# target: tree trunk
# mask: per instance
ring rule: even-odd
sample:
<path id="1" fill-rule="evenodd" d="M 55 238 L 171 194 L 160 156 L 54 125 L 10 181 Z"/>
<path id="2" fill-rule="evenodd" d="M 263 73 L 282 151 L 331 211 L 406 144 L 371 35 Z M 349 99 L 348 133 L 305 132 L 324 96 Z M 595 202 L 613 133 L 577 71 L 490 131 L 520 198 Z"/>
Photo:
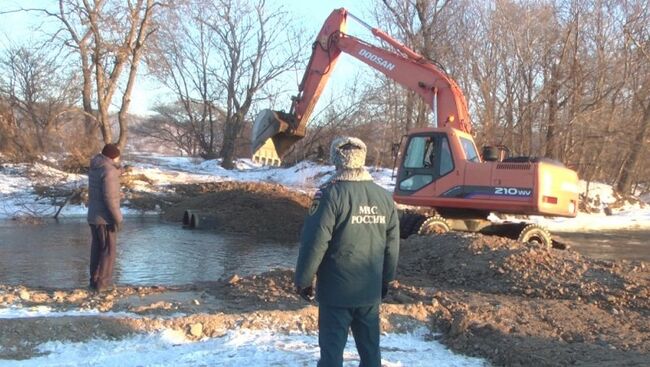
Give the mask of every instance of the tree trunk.
<path id="1" fill-rule="evenodd" d="M 629 157 L 622 167 L 620 176 L 617 183 L 616 187 L 619 192 L 625 194 L 630 194 L 633 180 L 634 172 L 642 156 L 642 152 L 646 138 L 648 129 L 650 125 L 650 103 L 644 108 L 644 110 L 641 125 L 633 141 Z"/>
<path id="2" fill-rule="evenodd" d="M 556 148 L 558 139 L 555 127 L 557 123 L 558 107 L 558 97 L 559 87 L 557 79 L 559 66 L 555 65 L 551 67 L 550 84 L 550 89 L 548 99 L 548 116 L 546 134 L 545 151 L 544 156 L 549 158 L 556 159 L 557 157 Z"/>
<path id="3" fill-rule="evenodd" d="M 220 155 L 222 158 L 222 162 L 221 166 L 226 169 L 234 169 L 234 155 L 236 135 L 235 122 L 227 121 L 226 123 L 226 127 L 224 130 L 224 137 Z"/>

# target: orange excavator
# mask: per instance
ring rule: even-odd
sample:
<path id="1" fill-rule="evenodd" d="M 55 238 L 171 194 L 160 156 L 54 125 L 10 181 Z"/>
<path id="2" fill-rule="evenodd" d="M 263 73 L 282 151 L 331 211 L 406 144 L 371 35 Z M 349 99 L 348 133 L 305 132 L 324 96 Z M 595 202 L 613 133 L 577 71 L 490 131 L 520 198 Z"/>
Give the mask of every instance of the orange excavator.
<path id="1" fill-rule="evenodd" d="M 527 157 L 507 157 L 508 149 L 487 147 L 479 154 L 471 134 L 471 125 L 465 98 L 457 84 L 442 69 L 380 30 L 369 26 L 343 9 L 336 9 L 329 15 L 313 44 L 312 54 L 297 94 L 293 99 L 289 112 L 263 110 L 257 115 L 253 128 L 253 159 L 268 164 L 278 164 L 296 142 L 305 136 L 309 118 L 335 66 L 341 51 L 349 54 L 417 94 L 431 107 L 435 114 L 435 127 L 420 128 L 409 131 L 402 141 L 398 158 L 399 163 L 393 197 L 396 202 L 414 208 L 403 213 L 400 222 L 402 235 L 437 233 L 451 230 L 472 231 L 509 236 L 525 242 L 532 241 L 551 246 L 552 240 L 550 234 L 546 229 L 535 224 L 516 222 L 495 223 L 487 220 L 489 213 L 576 217 L 578 204 L 578 178 L 576 172 L 551 159 Z M 375 46 L 346 33 L 348 17 L 354 19 L 369 29 L 375 37 L 391 46 L 391 50 Z"/>

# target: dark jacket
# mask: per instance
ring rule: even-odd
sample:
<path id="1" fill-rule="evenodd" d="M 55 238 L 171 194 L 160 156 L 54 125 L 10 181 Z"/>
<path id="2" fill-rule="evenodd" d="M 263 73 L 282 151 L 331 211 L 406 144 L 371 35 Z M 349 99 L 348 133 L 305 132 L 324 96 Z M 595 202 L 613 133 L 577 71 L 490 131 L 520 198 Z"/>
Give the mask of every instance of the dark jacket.
<path id="1" fill-rule="evenodd" d="M 123 218 L 120 209 L 120 184 L 119 177 L 122 170 L 111 159 L 101 154 L 97 154 L 91 160 L 88 176 L 88 210 L 87 221 L 91 224 L 110 224 L 121 223 Z"/>
<path id="2" fill-rule="evenodd" d="M 355 307 L 372 305 L 380 303 L 382 284 L 394 280 L 396 271 L 399 247 L 399 227 L 397 211 L 391 196 L 386 190 L 371 181 L 333 181 L 317 192 L 303 228 L 295 278 L 296 286 L 302 288 L 309 287 L 316 273 L 317 277 L 316 292 L 318 301 L 322 304 L 338 307 Z"/>

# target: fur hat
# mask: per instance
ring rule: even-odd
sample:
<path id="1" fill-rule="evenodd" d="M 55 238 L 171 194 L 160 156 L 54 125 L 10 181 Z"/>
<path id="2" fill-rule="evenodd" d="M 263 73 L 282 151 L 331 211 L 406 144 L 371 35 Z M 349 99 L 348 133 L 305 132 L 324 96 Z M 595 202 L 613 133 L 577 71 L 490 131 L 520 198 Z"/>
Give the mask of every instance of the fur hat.
<path id="1" fill-rule="evenodd" d="M 104 146 L 101 153 L 105 156 L 109 158 L 114 159 L 120 156 L 120 151 L 116 144 L 109 143 Z"/>
<path id="2" fill-rule="evenodd" d="M 336 168 L 337 170 L 346 169 L 356 169 L 363 168 L 366 163 L 366 150 L 367 152 L 366 144 L 360 139 L 349 136 L 343 136 L 338 138 L 334 139 L 330 148 L 330 159 Z"/>
<path id="3" fill-rule="evenodd" d="M 331 162 L 336 166 L 336 173 L 330 179 L 330 181 L 372 181 L 372 177 L 365 168 L 365 161 L 367 149 L 365 143 L 358 138 L 350 137 L 339 137 L 333 141 L 330 150 L 330 156 Z"/>
<path id="4" fill-rule="evenodd" d="M 333 140 L 330 150 L 330 157 L 332 164 L 334 164 L 337 170 L 354 169 L 359 169 L 364 167 L 365 163 L 367 148 L 363 141 L 354 137 L 340 137 Z"/>

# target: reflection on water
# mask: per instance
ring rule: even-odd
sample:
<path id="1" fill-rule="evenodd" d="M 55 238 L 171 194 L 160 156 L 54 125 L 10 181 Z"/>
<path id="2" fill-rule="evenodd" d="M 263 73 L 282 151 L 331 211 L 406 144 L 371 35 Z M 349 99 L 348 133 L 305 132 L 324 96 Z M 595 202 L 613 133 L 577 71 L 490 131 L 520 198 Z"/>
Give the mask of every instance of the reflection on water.
<path id="1" fill-rule="evenodd" d="M 136 285 L 177 285 L 214 280 L 234 274 L 244 275 L 263 272 L 276 267 L 293 268 L 298 252 L 297 244 L 266 243 L 247 236 L 204 231 L 183 230 L 179 224 L 162 222 L 156 218 L 128 218 L 123 229 L 118 236 L 118 246 L 114 277 L 116 283 Z M 41 225 L 30 225 L 7 221 L 0 221 L 0 284 L 26 285 L 32 287 L 57 287 L 62 288 L 85 287 L 88 280 L 90 229 L 83 219 L 69 219 L 58 223 L 52 222 Z M 557 236 L 570 241 L 573 249 L 587 256 L 600 259 L 620 259 L 650 261 L 650 231 L 617 231 L 574 233 L 558 233 Z"/>
<path id="2" fill-rule="evenodd" d="M 573 249 L 584 255 L 597 259 L 616 260 L 631 260 L 650 261 L 650 230 L 627 230 L 625 231 L 619 230 L 599 232 L 567 233 L 559 233 L 555 236 L 568 240 Z"/>
<path id="3" fill-rule="evenodd" d="M 295 264 L 298 249 L 296 244 L 267 243 L 247 236 L 206 231 L 192 231 L 181 228 L 180 224 L 162 222 L 155 218 L 127 218 L 124 227 L 118 235 L 117 258 L 113 279 L 119 284 L 146 285 L 175 285 L 214 280 L 233 274 L 243 275 L 262 272 L 277 267 L 292 268 Z M 0 221 L 0 284 L 19 284 L 35 287 L 86 287 L 88 280 L 88 264 L 90 252 L 90 229 L 83 219 L 72 219 L 58 223 L 52 222 L 42 225 L 27 225 L 9 221 Z"/>

